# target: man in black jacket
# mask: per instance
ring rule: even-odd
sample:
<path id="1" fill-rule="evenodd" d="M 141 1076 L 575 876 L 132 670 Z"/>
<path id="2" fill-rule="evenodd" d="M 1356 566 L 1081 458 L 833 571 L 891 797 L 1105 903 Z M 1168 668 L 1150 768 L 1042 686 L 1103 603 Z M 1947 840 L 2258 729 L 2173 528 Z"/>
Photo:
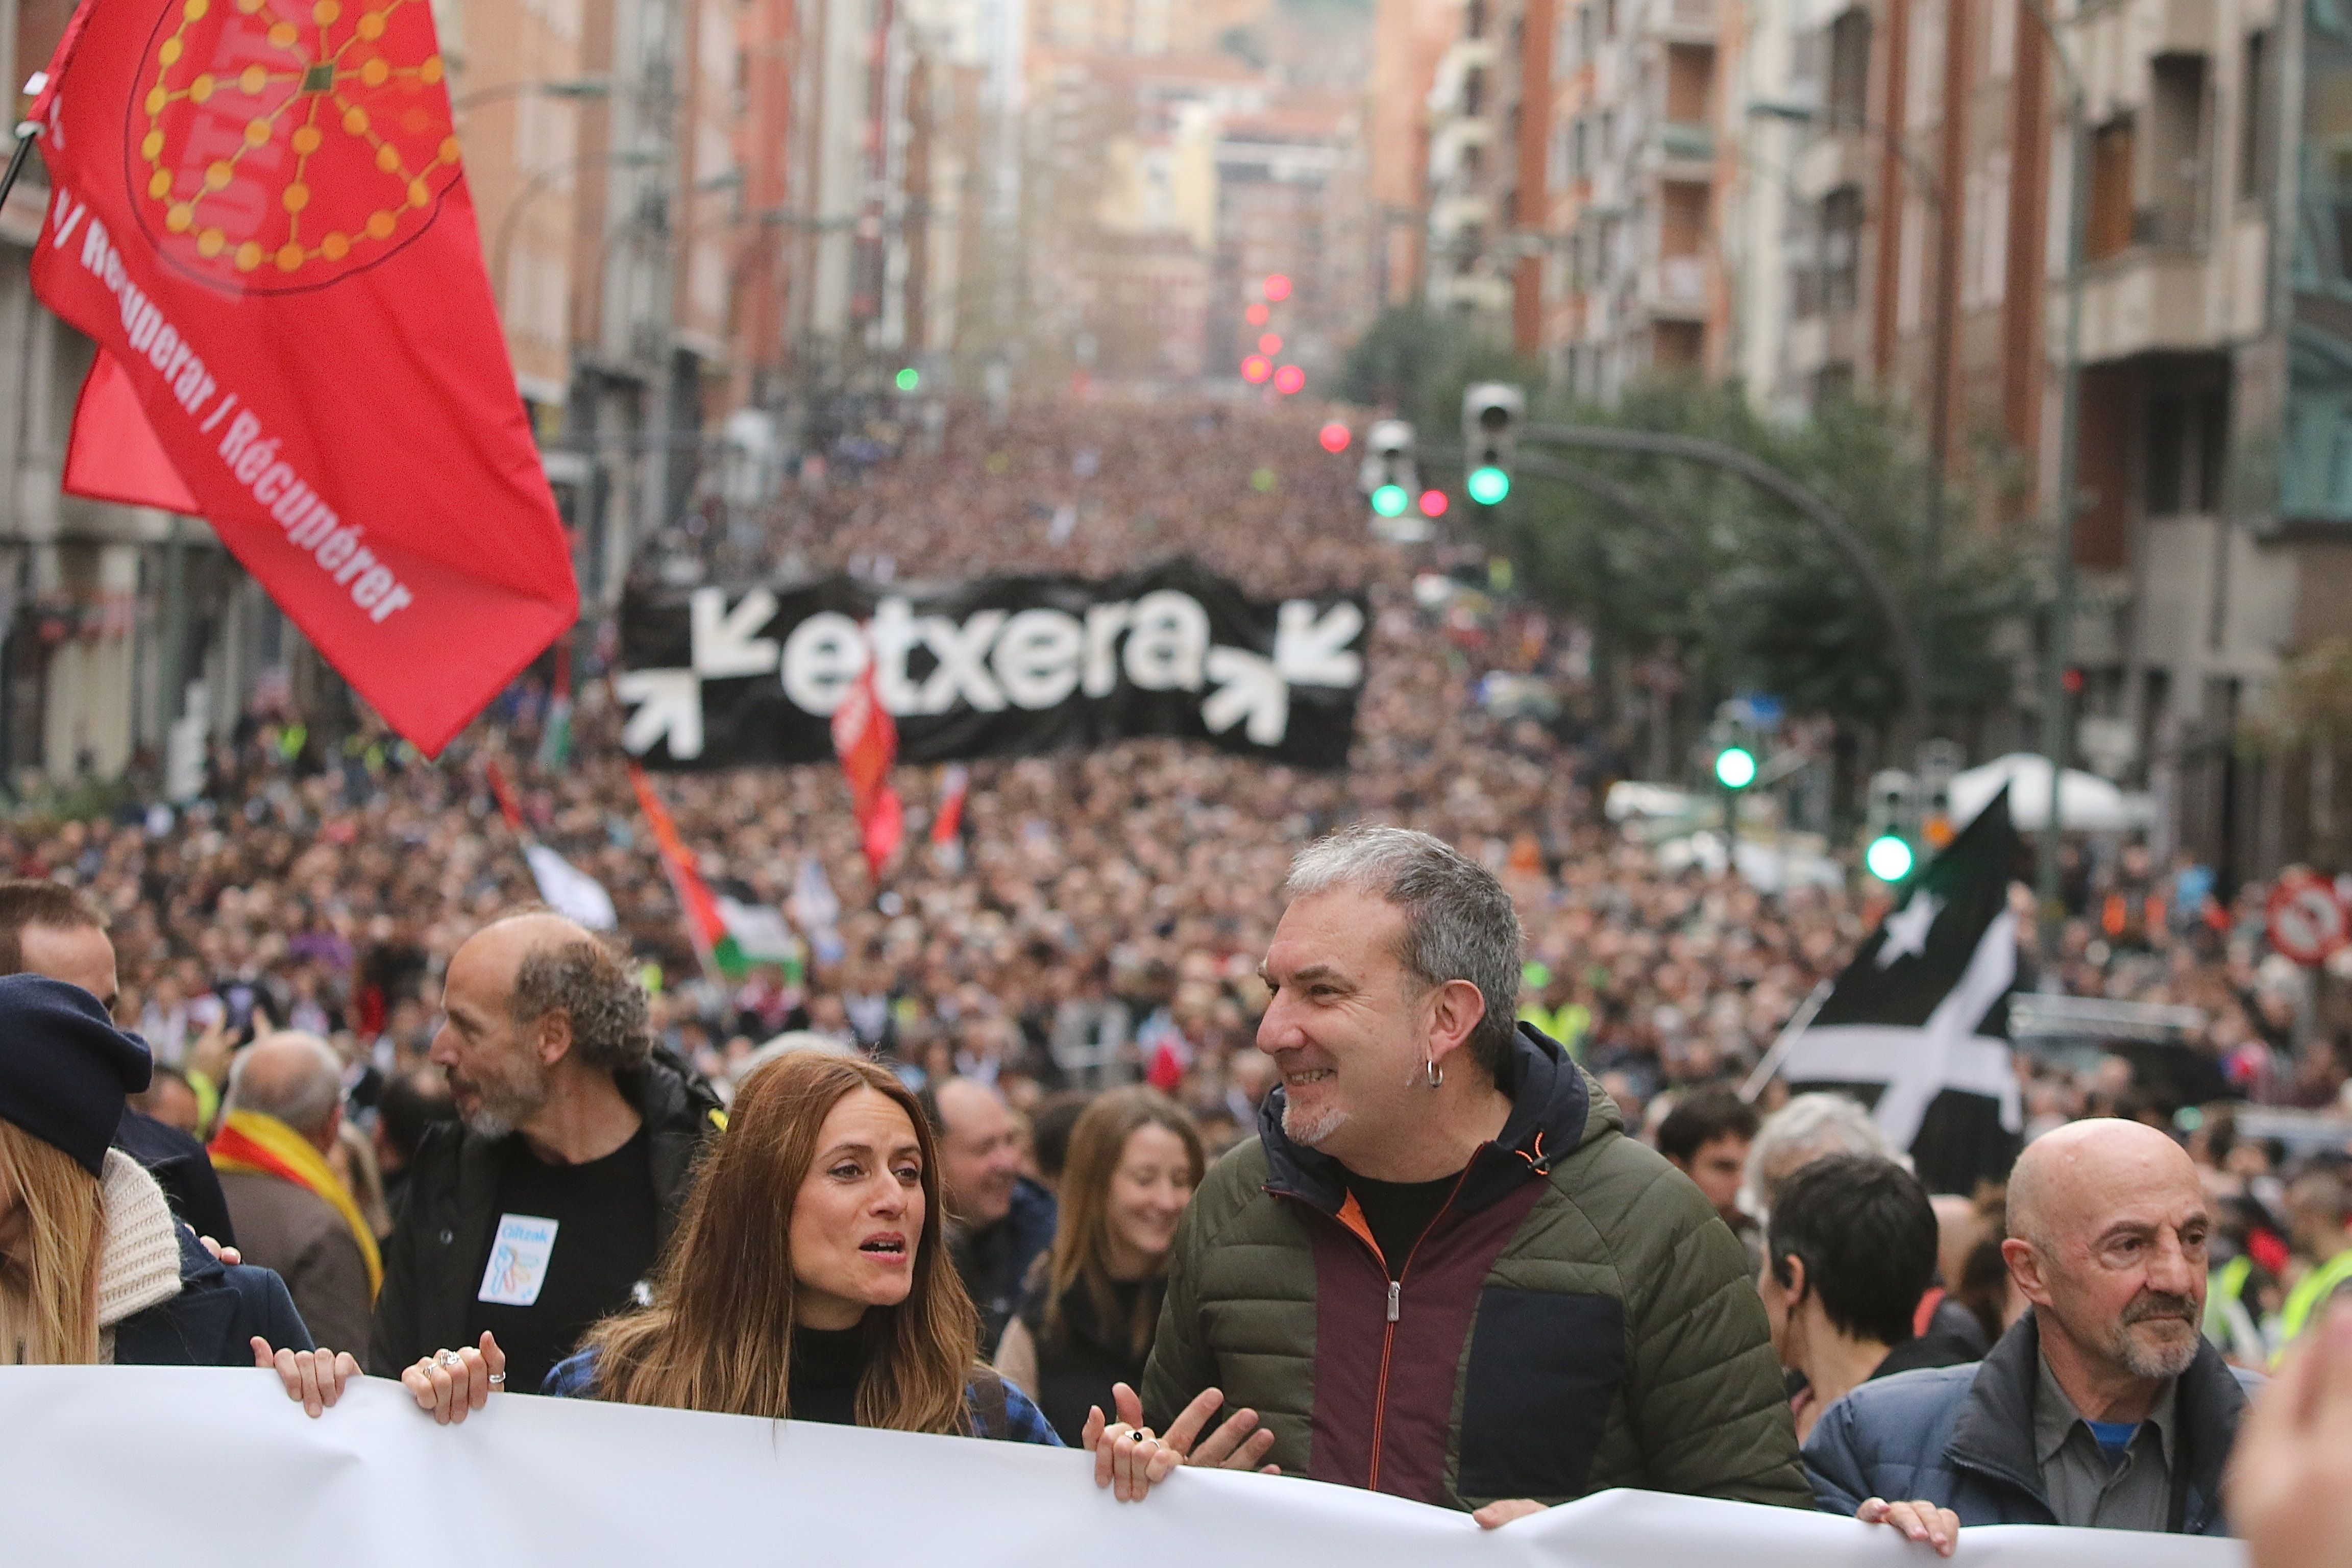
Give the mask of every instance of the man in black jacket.
<path id="1" fill-rule="evenodd" d="M 646 1280 L 673 1227 L 696 1153 L 725 1120 L 714 1095 L 673 1058 L 654 1053 L 646 994 L 620 958 L 582 927 L 551 913 L 506 917 L 476 933 L 452 957 L 444 984 L 444 1021 L 429 1054 L 446 1074 L 461 1122 L 436 1124 L 426 1134 L 410 1168 L 405 1206 L 386 1251 L 369 1359 L 371 1371 L 389 1377 L 439 1349 L 464 1347 L 492 1332 L 507 1354 L 507 1376 L 518 1391 L 531 1391 L 596 1320 L 646 1296 Z"/>

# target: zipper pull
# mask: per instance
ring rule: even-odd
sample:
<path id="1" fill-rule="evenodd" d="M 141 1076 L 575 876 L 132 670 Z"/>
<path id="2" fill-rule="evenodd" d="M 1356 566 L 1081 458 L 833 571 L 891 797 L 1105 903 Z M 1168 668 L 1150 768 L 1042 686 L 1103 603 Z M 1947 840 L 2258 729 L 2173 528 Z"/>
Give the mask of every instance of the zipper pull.
<path id="1" fill-rule="evenodd" d="M 1389 1282 L 1386 1313 L 1386 1321 L 1391 1323 L 1398 1322 L 1400 1316 L 1401 1281 L 1392 1280 Z"/>

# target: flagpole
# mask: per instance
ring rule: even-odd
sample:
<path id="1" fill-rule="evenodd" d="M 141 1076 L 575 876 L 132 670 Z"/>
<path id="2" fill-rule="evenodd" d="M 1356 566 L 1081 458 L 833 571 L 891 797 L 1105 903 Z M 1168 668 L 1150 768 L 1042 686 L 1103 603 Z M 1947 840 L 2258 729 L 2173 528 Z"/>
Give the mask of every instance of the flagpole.
<path id="1" fill-rule="evenodd" d="M 1738 1090 L 1739 1099 L 1752 1103 L 1769 1081 L 1799 1037 L 1824 1005 L 1834 985 L 1833 978 L 1824 977 L 1817 984 L 1786 1024 L 1771 1047 Z"/>
<path id="2" fill-rule="evenodd" d="M 0 174 L 0 207 L 4 207 L 8 196 L 27 162 L 40 128 L 38 121 L 27 120 L 20 122 L 16 129 L 16 144 L 4 174 Z"/>

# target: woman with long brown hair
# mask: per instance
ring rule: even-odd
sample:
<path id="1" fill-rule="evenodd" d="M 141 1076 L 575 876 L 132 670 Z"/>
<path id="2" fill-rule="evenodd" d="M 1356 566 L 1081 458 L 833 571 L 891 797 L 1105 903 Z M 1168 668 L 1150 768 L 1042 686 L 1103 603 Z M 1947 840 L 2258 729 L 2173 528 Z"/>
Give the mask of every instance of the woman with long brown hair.
<path id="1" fill-rule="evenodd" d="M 930 1133 L 913 1097 L 892 1073 L 860 1058 L 797 1051 L 758 1068 L 740 1085 L 724 1133 L 698 1170 L 648 1305 L 604 1321 L 549 1376 L 546 1392 L 669 1407 L 1047 1443 L 1058 1441 L 1028 1399 L 977 1363 L 976 1316 L 941 1244 L 942 1210 Z"/>
<path id="2" fill-rule="evenodd" d="M 1044 1414 L 1067 1444 L 1081 1445 L 1091 1412 L 1114 1409 L 1115 1385 L 1139 1387 L 1164 1295 L 1168 1260 L 1179 1221 L 1205 1169 L 1202 1145 L 1194 1121 L 1178 1104 L 1152 1088 L 1136 1087 L 1105 1092 L 1082 1113 L 1070 1133 L 1055 1243 L 1033 1268 L 1025 1299 L 996 1352 L 995 1366 L 1011 1383 L 1033 1392 Z"/>

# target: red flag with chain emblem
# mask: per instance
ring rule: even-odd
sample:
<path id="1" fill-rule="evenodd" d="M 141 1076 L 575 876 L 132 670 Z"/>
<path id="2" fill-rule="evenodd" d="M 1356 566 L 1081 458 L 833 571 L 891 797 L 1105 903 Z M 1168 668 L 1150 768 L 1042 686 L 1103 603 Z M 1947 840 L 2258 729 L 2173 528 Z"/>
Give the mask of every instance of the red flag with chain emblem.
<path id="1" fill-rule="evenodd" d="M 68 476 L 77 491 L 197 511 L 332 665 L 406 738 L 435 753 L 577 616 L 570 554 L 506 353 L 461 166 L 429 5 L 417 0 L 84 0 L 34 109 L 53 192 L 32 272 L 42 302 L 97 342 L 105 361 L 87 384 Z"/>

